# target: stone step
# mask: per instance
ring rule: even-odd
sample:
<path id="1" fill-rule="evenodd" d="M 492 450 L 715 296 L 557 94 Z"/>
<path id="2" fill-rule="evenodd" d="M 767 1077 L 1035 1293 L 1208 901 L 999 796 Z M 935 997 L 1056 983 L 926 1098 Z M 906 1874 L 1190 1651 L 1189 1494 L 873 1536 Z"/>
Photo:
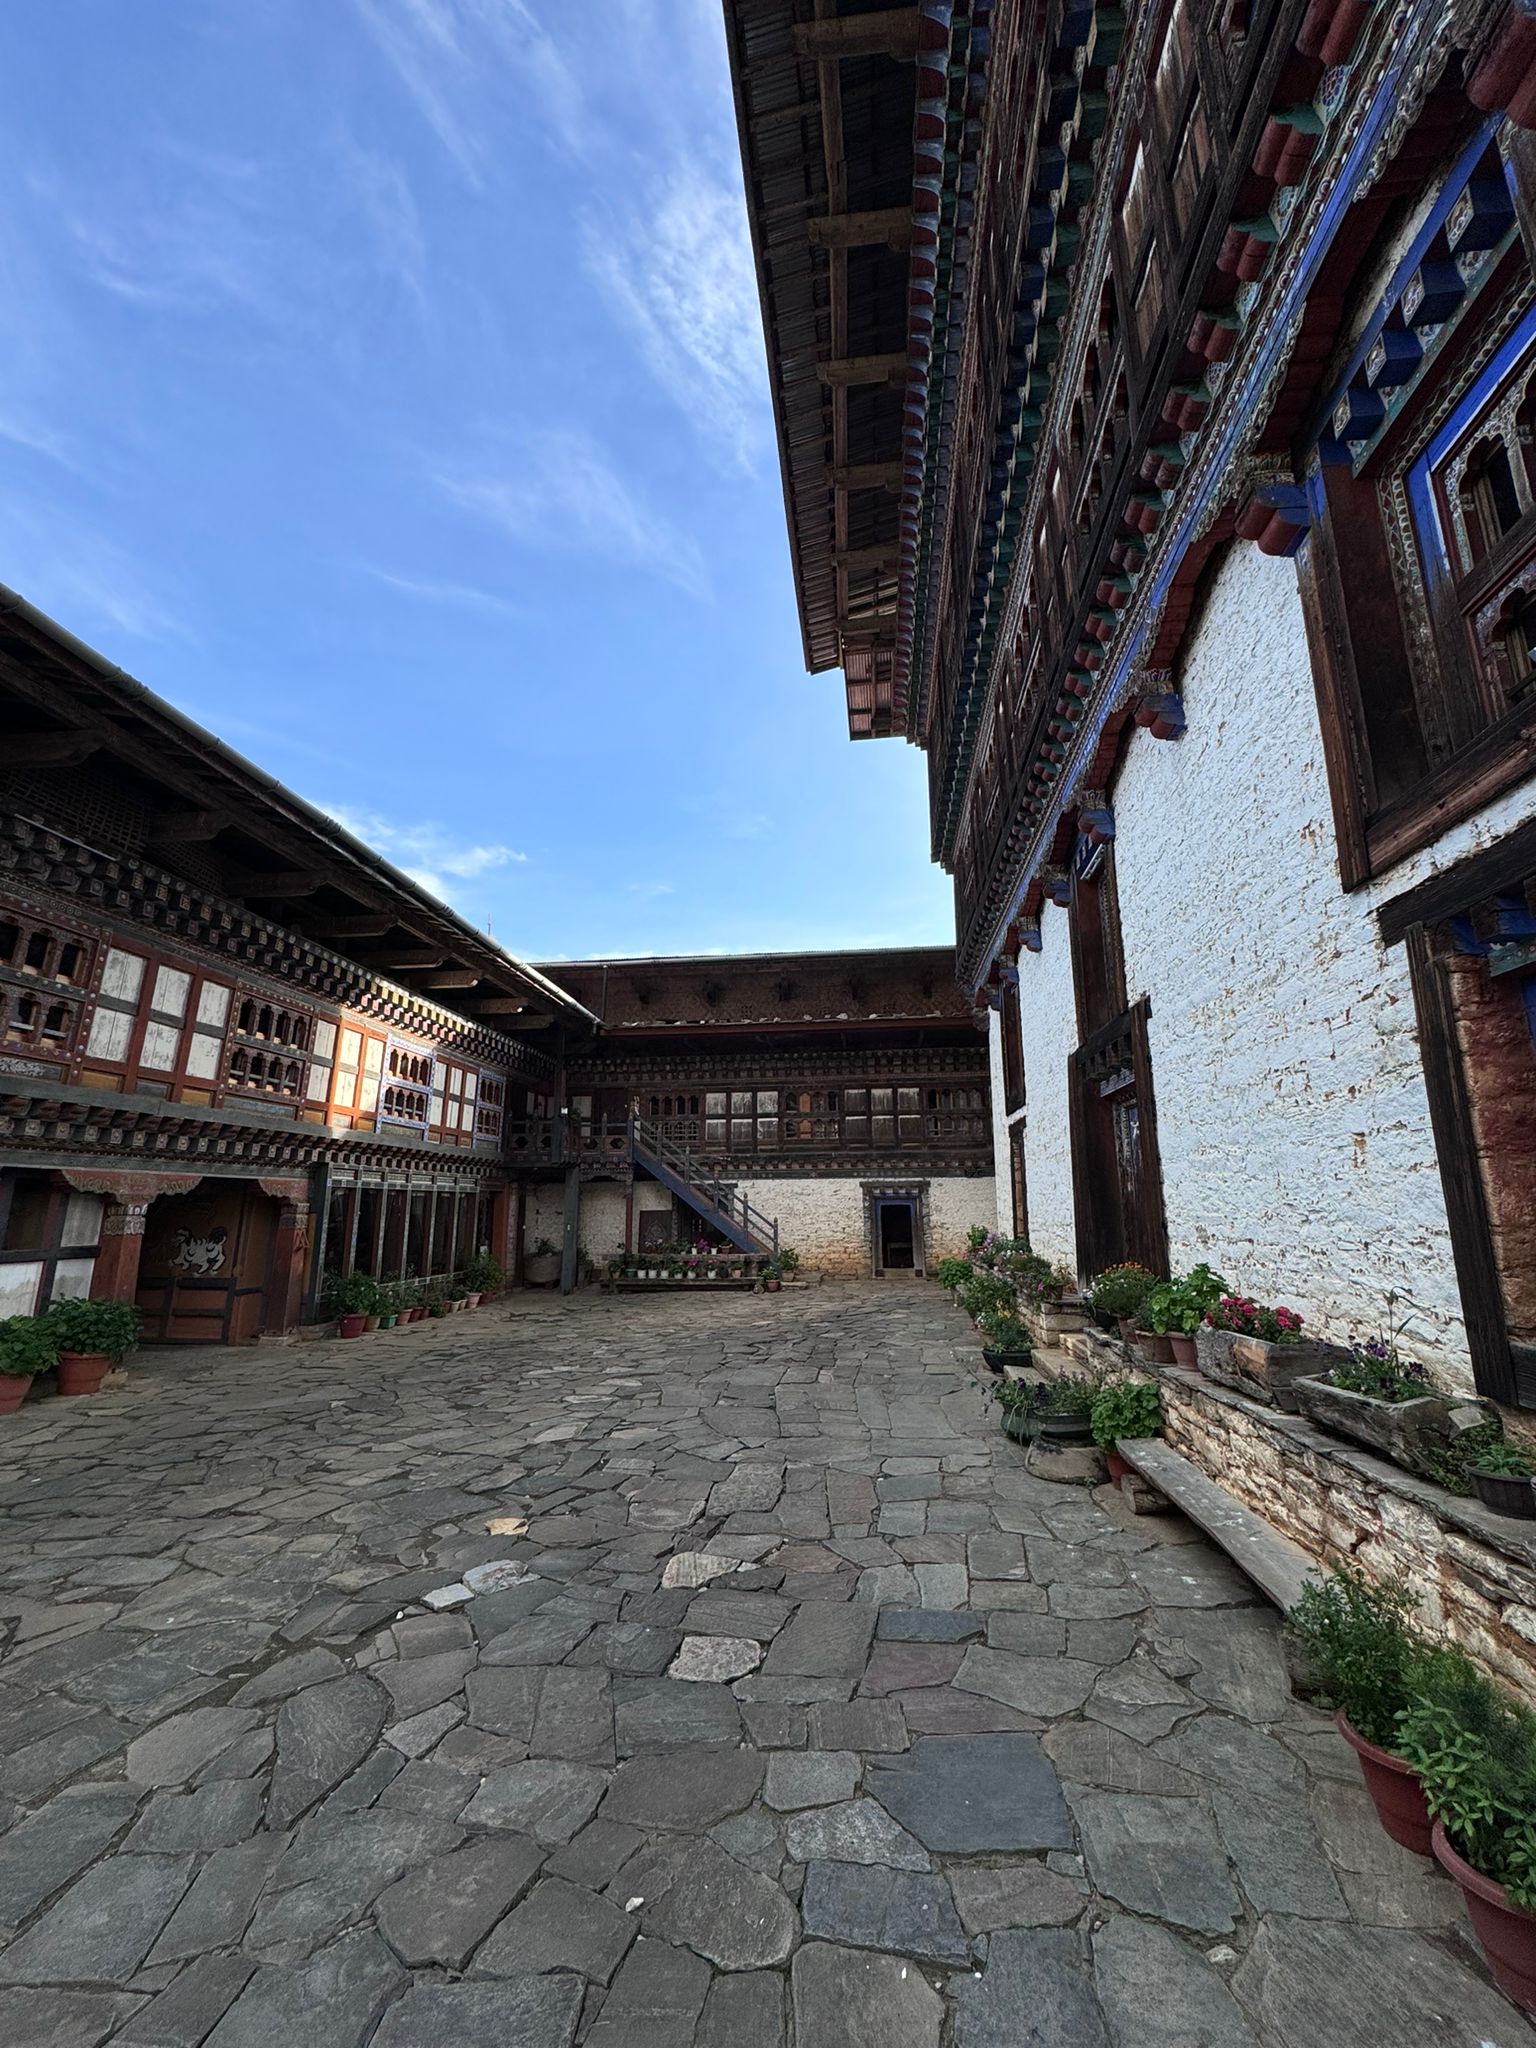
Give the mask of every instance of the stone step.
<path id="1" fill-rule="evenodd" d="M 1159 1438 L 1122 1439 L 1115 1448 L 1128 1465 L 1199 1526 L 1253 1581 L 1278 1608 L 1288 1612 L 1317 1568 L 1302 1549 L 1241 1503 L 1191 1461 Z"/>

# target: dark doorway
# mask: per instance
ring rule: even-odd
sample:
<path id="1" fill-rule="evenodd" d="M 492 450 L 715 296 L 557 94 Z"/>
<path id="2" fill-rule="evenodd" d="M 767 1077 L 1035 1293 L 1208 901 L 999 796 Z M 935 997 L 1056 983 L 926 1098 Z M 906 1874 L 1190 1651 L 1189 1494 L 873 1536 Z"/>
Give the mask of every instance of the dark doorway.
<path id="1" fill-rule="evenodd" d="M 915 1209 L 911 1199 L 891 1199 L 879 1201 L 878 1208 L 879 1265 L 881 1270 L 912 1270 L 916 1263 Z"/>

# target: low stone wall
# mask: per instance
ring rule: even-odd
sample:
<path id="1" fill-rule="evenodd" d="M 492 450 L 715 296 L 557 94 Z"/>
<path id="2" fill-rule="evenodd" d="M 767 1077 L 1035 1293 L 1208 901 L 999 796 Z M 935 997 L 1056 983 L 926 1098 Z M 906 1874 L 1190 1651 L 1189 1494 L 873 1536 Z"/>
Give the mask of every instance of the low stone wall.
<path id="1" fill-rule="evenodd" d="M 1417 1602 L 1424 1630 L 1438 1640 L 1455 1643 L 1536 1707 L 1536 1524 L 1495 1515 L 1474 1499 L 1462 1499 L 1296 1417 L 1273 1410 L 1184 1368 L 1150 1367 L 1114 1339 L 1089 1331 L 1072 1346 L 1080 1359 L 1161 1385 L 1168 1443 L 1324 1566 L 1349 1561 L 1376 1580 L 1408 1587 Z"/>

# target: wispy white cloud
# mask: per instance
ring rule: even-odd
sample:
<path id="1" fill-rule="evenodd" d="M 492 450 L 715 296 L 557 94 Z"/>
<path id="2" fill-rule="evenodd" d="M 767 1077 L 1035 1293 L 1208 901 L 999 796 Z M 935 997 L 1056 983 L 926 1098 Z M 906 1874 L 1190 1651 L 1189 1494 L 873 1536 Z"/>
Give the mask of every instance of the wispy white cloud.
<path id="1" fill-rule="evenodd" d="M 398 824 L 378 814 L 325 803 L 322 807 L 342 828 L 396 864 L 419 885 L 446 901 L 451 900 L 453 883 L 477 881 L 491 872 L 526 862 L 527 855 L 503 844 L 471 842 L 457 837 L 436 823 Z"/>
<path id="2" fill-rule="evenodd" d="M 650 902 L 674 895 L 676 891 L 675 885 L 667 882 L 653 881 L 631 881 L 626 886 L 626 893 L 642 902 Z"/>
<path id="3" fill-rule="evenodd" d="M 438 471 L 434 482 L 452 503 L 487 520 L 521 543 L 564 551 L 582 551 L 655 574 L 698 599 L 711 594 L 704 560 L 698 545 L 637 496 L 605 460 L 595 441 L 577 430 L 548 429 L 525 435 L 496 470 Z"/>
<path id="4" fill-rule="evenodd" d="M 545 122 L 569 152 L 583 155 L 590 139 L 582 91 L 559 45 L 525 0 L 354 0 L 365 26 L 424 118 L 466 178 L 478 187 L 486 179 L 499 129 L 510 113 L 505 81 L 519 76 L 534 96 Z"/>
<path id="5" fill-rule="evenodd" d="M 489 612 L 510 618 L 528 618 L 528 609 L 507 599 L 470 585 L 405 577 L 371 565 L 364 565 L 369 576 L 406 596 L 429 604 Z"/>
<path id="6" fill-rule="evenodd" d="M 0 500 L 0 559 L 5 565 L 4 579 L 42 609 L 87 635 L 107 629 L 149 641 L 186 640 L 193 636 L 136 558 L 126 549 L 102 535 L 83 520 L 49 504 L 14 493 Z"/>
<path id="7" fill-rule="evenodd" d="M 607 219 L 589 214 L 583 225 L 584 264 L 622 321 L 631 329 L 650 372 L 690 419 L 703 424 L 713 444 L 738 466 L 749 467 L 762 442 L 763 354 L 755 275 L 739 187 L 690 157 L 671 165 L 644 204 Z"/>

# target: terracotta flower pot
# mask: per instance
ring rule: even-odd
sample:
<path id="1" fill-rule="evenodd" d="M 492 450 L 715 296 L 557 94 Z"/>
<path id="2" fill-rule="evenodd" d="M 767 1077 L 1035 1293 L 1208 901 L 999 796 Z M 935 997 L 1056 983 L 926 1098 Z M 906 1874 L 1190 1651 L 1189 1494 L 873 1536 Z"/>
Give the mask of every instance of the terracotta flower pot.
<path id="1" fill-rule="evenodd" d="M 1169 1332 L 1167 1340 L 1171 1346 L 1174 1363 L 1184 1368 L 1197 1369 L 1198 1365 L 1196 1340 L 1193 1333 Z"/>
<path id="2" fill-rule="evenodd" d="M 0 1373 L 0 1415 L 8 1415 L 19 1411 L 29 1392 L 32 1384 L 32 1375 Z"/>
<path id="3" fill-rule="evenodd" d="M 769 1279 L 764 1282 L 765 1291 L 776 1292 L 781 1290 L 781 1282 L 776 1279 Z"/>
<path id="4" fill-rule="evenodd" d="M 1134 1333 L 1134 1340 L 1137 1347 L 1148 1362 L 1170 1364 L 1174 1362 L 1174 1354 L 1171 1340 L 1168 1335 L 1138 1328 Z"/>
<path id="5" fill-rule="evenodd" d="M 1435 1858 L 1461 1888 L 1471 1919 L 1496 1982 L 1523 2011 L 1536 2012 L 1536 1917 L 1511 1904 L 1503 1888 L 1468 1864 L 1451 1845 L 1438 1821 L 1432 1829 L 1432 1847 Z"/>
<path id="6" fill-rule="evenodd" d="M 339 1337 L 351 1339 L 362 1335 L 366 1325 L 366 1317 L 360 1313 L 351 1313 L 340 1316 L 337 1333 Z"/>
<path id="7" fill-rule="evenodd" d="M 1358 1755 L 1366 1788 L 1385 1832 L 1400 1845 L 1419 1855 L 1431 1855 L 1432 1822 L 1420 1782 L 1409 1766 L 1398 1757 L 1366 1741 L 1341 1712 L 1336 1715 L 1337 1730 Z"/>
<path id="8" fill-rule="evenodd" d="M 381 1318 L 376 1314 L 369 1314 L 364 1316 L 364 1333 L 374 1333 L 379 1329 Z"/>
<path id="9" fill-rule="evenodd" d="M 105 1353 L 60 1352 L 58 1360 L 58 1391 L 61 1396 L 88 1396 L 98 1392 L 111 1362 Z"/>
<path id="10" fill-rule="evenodd" d="M 1118 1452 L 1111 1449 L 1106 1451 L 1105 1456 L 1110 1480 L 1117 1485 L 1127 1477 L 1131 1469 L 1128 1463 Z"/>
<path id="11" fill-rule="evenodd" d="M 1135 1340 L 1135 1327 L 1134 1318 L 1129 1316 L 1117 1316 L 1115 1320 L 1117 1329 L 1122 1342 L 1130 1346 Z"/>
<path id="12" fill-rule="evenodd" d="M 1502 1515 L 1515 1518 L 1536 1519 L 1536 1483 L 1529 1477 L 1490 1473 L 1473 1468 L 1468 1475 L 1474 1494 L 1485 1506 Z"/>

